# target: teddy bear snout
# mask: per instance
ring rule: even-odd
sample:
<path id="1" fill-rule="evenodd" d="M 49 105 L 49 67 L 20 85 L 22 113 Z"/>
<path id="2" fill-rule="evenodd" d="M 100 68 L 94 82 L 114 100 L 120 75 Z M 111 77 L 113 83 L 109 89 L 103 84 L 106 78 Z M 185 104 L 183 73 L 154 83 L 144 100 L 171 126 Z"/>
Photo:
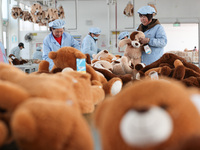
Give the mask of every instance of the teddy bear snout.
<path id="1" fill-rule="evenodd" d="M 140 47 L 140 43 L 137 41 L 132 41 L 131 43 L 134 48 L 139 48 Z"/>

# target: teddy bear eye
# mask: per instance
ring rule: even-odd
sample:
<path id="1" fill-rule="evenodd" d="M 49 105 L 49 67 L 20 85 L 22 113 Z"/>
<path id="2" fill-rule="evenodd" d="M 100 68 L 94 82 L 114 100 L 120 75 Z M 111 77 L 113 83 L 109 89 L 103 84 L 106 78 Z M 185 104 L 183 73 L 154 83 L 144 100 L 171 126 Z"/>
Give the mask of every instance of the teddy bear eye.
<path id="1" fill-rule="evenodd" d="M 169 106 L 165 104 L 161 104 L 159 105 L 162 109 L 166 110 L 168 107 Z"/>
<path id="2" fill-rule="evenodd" d="M 0 113 L 6 113 L 6 109 L 0 108 Z"/>

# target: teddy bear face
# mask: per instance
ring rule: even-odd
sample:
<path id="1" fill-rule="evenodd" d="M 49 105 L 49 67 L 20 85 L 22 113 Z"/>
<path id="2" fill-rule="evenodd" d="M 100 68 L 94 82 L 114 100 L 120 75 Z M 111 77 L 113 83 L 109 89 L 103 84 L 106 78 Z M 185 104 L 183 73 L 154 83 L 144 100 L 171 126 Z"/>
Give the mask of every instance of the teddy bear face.
<path id="1" fill-rule="evenodd" d="M 78 69 L 76 67 L 76 59 L 86 59 L 86 55 L 84 54 L 80 51 L 79 50 L 72 47 L 63 47 L 58 50 L 59 51 L 54 52 L 50 52 L 49 54 L 49 58 L 51 58 L 53 60 L 54 64 L 57 68 L 59 68 L 63 69 L 67 67 L 71 67 L 74 70 Z"/>
<path id="2" fill-rule="evenodd" d="M 130 36 L 131 41 L 132 39 L 131 43 L 133 47 L 138 48 L 141 46 L 140 39 L 141 38 L 145 38 L 145 34 L 143 32 L 139 31 L 135 31 L 134 33 L 133 31 L 131 35 Z"/>
<path id="3" fill-rule="evenodd" d="M 180 142 L 181 138 L 189 137 L 195 134 L 200 134 L 200 123 L 199 114 L 196 108 L 191 101 L 188 93 L 184 86 L 178 83 L 164 80 L 144 80 L 142 81 L 137 81 L 134 85 L 127 87 L 120 93 L 116 96 L 109 99 L 106 99 L 104 103 L 97 108 L 96 121 L 97 127 L 99 128 L 102 141 L 103 145 L 103 149 L 107 150 L 113 149 L 140 150 L 146 148 L 150 150 L 166 148 L 171 146 L 176 143 Z"/>

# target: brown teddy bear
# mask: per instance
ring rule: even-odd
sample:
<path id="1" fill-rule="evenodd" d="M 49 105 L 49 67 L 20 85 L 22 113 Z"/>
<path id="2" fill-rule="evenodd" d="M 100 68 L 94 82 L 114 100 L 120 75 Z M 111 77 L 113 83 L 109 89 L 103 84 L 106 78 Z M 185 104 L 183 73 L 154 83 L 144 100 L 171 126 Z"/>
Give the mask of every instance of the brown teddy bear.
<path id="1" fill-rule="evenodd" d="M 95 115 L 95 122 L 100 133 L 102 144 L 102 149 L 107 150 L 125 150 L 154 150 L 169 149 L 175 145 L 181 143 L 185 139 L 190 138 L 195 135 L 200 135 L 200 116 L 197 108 L 191 100 L 193 99 L 191 94 L 185 86 L 179 82 L 170 79 L 152 80 L 147 79 L 142 81 L 138 81 L 131 85 L 125 88 L 117 95 L 106 99 L 102 104 L 98 106 Z"/>
<path id="2" fill-rule="evenodd" d="M 16 58 L 14 54 L 10 54 L 8 57 L 10 58 L 11 62 L 11 64 L 16 65 L 21 65 L 25 63 L 28 63 L 28 61 L 24 59 L 18 60 L 20 59 Z"/>
<path id="3" fill-rule="evenodd" d="M 92 56 L 93 58 L 92 63 L 93 63 L 97 60 L 105 60 L 111 63 L 111 62 L 116 59 L 118 58 L 114 55 L 108 52 L 108 50 L 102 50 L 97 54 L 93 54 Z"/>
<path id="4" fill-rule="evenodd" d="M 55 69 L 61 69 L 61 70 L 67 67 L 69 67 L 73 69 L 73 70 L 77 70 L 76 61 L 76 59 L 86 59 L 86 55 L 77 49 L 72 47 L 62 47 L 57 51 L 55 52 L 53 51 L 48 54 L 49 58 L 53 60 L 54 64 L 54 66 L 51 71 L 52 72 L 54 72 Z M 122 83 L 121 79 L 116 77 L 109 81 L 105 80 L 107 79 L 101 75 L 98 74 L 91 66 L 86 63 L 86 72 L 90 74 L 91 76 L 91 81 L 95 80 L 100 81 L 103 85 L 103 89 L 105 90 L 105 94 L 114 95 L 120 92 L 122 87 Z"/>
<path id="5" fill-rule="evenodd" d="M 89 128 L 86 122 L 80 113 L 73 109 L 70 103 L 66 103 L 57 101 L 49 101 L 44 99 L 38 98 L 27 99 L 29 100 L 19 106 L 14 113 L 12 118 L 11 125 L 13 136 L 16 142 L 20 149 L 25 150 L 68 150 L 66 149 L 75 150 L 93 150 L 94 146 L 91 133 Z"/>
<path id="6" fill-rule="evenodd" d="M 141 57 L 143 48 L 140 43 L 140 38 L 144 38 L 145 36 L 145 34 L 141 31 L 135 31 L 131 33 L 130 38 L 131 39 L 124 39 L 119 42 L 119 47 L 123 47 L 123 46 L 127 45 L 126 50 L 125 48 L 124 57 L 125 55 L 128 59 L 128 63 L 130 60 L 132 64 L 134 66 L 137 64 L 141 63 Z"/>
<path id="7" fill-rule="evenodd" d="M 92 113 L 94 110 L 95 105 L 99 103 L 104 99 L 105 95 L 105 93 L 100 82 L 96 81 L 95 80 L 91 82 L 90 79 L 90 74 L 85 74 L 78 72 L 72 71 L 74 72 L 66 72 L 54 74 L 53 75 L 47 74 L 42 74 L 38 75 L 34 74 L 27 74 L 18 69 L 13 66 L 6 64 L 0 64 L 1 73 L 0 74 L 0 78 L 1 80 L 5 80 L 16 84 L 26 89 L 27 92 L 29 93 L 30 97 L 39 97 L 48 99 L 50 101 L 55 100 L 73 103 L 74 108 L 78 110 L 83 114 L 88 113 Z M 48 85 L 48 88 L 45 87 Z"/>

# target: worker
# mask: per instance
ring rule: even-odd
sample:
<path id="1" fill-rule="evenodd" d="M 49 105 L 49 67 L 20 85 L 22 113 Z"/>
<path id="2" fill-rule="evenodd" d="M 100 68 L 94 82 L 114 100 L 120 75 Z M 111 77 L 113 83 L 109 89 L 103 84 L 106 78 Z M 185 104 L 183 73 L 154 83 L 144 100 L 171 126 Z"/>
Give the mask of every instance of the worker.
<path id="1" fill-rule="evenodd" d="M 61 48 L 67 46 L 73 47 L 79 50 L 80 50 L 79 42 L 72 37 L 69 33 L 65 32 L 64 33 L 64 29 L 65 21 L 61 19 L 57 19 L 49 23 L 49 25 L 51 33 L 45 37 L 45 39 L 43 41 L 43 60 L 47 60 L 50 64 L 49 68 L 50 70 L 52 69 L 54 64 L 52 58 L 51 60 L 48 56 L 49 52 L 54 51 L 56 51 Z"/>
<path id="2" fill-rule="evenodd" d="M 125 31 L 123 32 L 121 32 L 118 37 L 119 40 L 125 39 L 129 38 L 129 32 Z"/>
<path id="3" fill-rule="evenodd" d="M 42 60 L 42 50 L 41 52 L 42 49 L 39 45 L 36 49 L 36 50 L 33 55 L 33 59 L 37 59 Z"/>
<path id="4" fill-rule="evenodd" d="M 99 37 L 101 33 L 101 29 L 97 27 L 92 27 L 94 28 L 90 28 L 89 31 L 88 35 L 86 35 L 82 42 L 81 49 L 82 52 L 86 54 L 89 54 L 92 61 L 93 58 L 92 55 L 95 54 L 97 54 L 98 50 L 97 43 L 98 37 Z"/>
<path id="5" fill-rule="evenodd" d="M 142 52 L 142 63 L 145 63 L 143 64 L 148 65 L 154 62 L 160 58 L 163 55 L 164 51 L 164 47 L 166 46 L 167 42 L 167 37 L 165 31 L 163 27 L 158 20 L 159 19 L 153 19 L 153 14 L 157 12 L 155 10 L 153 7 L 149 6 L 142 6 L 138 11 L 141 23 L 138 28 L 137 30 L 140 31 L 144 32 L 145 36 L 145 38 L 141 38 L 140 41 L 142 44 L 147 45 L 147 50 Z M 151 50 L 151 53 L 149 53 L 149 50 Z"/>
<path id="6" fill-rule="evenodd" d="M 8 63 L 8 61 L 4 47 L 2 43 L 0 41 L 0 62 Z"/>
<path id="7" fill-rule="evenodd" d="M 15 47 L 12 49 L 10 54 L 16 55 L 15 56 L 16 58 L 20 60 L 21 58 L 20 53 L 20 49 L 21 51 L 24 47 L 24 43 L 20 42 L 17 47 Z"/>

